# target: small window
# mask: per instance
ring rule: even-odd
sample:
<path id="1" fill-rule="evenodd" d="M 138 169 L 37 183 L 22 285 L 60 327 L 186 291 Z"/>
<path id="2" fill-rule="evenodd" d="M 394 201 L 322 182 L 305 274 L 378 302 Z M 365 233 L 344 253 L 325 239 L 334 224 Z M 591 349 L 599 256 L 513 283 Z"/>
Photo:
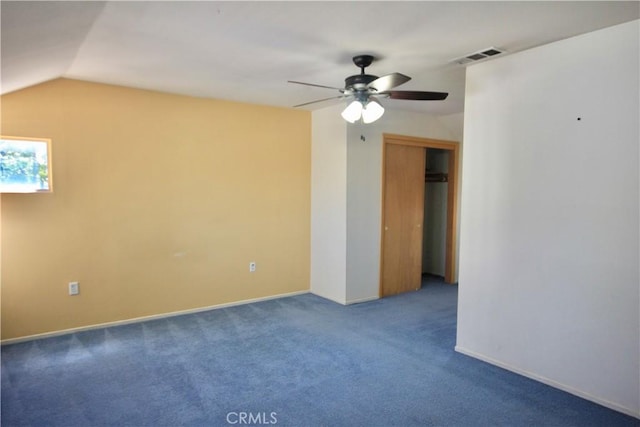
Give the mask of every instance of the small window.
<path id="1" fill-rule="evenodd" d="M 51 148 L 51 139 L 10 137 L 2 136 L 0 140 L 0 193 L 21 193 L 48 192 L 52 191 Z"/>

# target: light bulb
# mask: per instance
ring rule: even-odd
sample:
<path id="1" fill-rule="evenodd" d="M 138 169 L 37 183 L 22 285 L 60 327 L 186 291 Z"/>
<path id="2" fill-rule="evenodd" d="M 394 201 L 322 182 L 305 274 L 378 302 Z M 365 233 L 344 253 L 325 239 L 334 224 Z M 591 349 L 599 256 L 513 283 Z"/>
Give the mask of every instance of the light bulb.
<path id="1" fill-rule="evenodd" d="M 351 123 L 353 123 L 361 117 L 363 110 L 363 106 L 361 102 L 357 100 L 352 101 L 344 110 L 341 114 L 344 119 L 345 120 Z"/>
<path id="2" fill-rule="evenodd" d="M 365 124 L 371 123 L 379 119 L 384 113 L 384 108 L 377 102 L 371 99 L 362 110 L 362 119 Z"/>

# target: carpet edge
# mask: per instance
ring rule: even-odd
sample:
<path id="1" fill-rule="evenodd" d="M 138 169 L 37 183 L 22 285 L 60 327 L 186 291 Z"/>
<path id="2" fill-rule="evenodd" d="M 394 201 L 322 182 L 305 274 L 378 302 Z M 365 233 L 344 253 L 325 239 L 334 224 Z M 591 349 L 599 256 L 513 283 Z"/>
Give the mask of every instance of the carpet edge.
<path id="1" fill-rule="evenodd" d="M 176 311 L 115 321 L 108 322 L 72 328 L 19 337 L 0 340 L 0 346 L 19 343 L 65 335 L 92 330 L 110 327 L 119 326 L 166 318 L 198 313 L 213 310 L 277 299 L 284 298 L 311 293 L 307 290 L 279 294 L 237 301 L 190 309 Z"/>

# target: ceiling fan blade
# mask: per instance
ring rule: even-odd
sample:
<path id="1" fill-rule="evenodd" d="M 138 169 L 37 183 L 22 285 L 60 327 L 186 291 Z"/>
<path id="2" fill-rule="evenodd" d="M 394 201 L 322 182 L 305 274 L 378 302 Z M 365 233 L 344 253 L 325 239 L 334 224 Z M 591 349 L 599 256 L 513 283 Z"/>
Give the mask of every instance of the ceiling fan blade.
<path id="1" fill-rule="evenodd" d="M 292 83 L 297 84 L 309 86 L 316 87 L 331 89 L 341 91 L 345 90 L 343 88 L 339 88 L 321 85 L 308 83 L 296 81 L 288 81 L 288 83 Z"/>
<path id="2" fill-rule="evenodd" d="M 442 100 L 447 99 L 448 93 L 440 92 L 416 91 L 387 91 L 379 94 L 380 95 L 388 95 L 388 97 L 392 99 L 409 100 Z"/>
<path id="3" fill-rule="evenodd" d="M 304 103 L 292 106 L 294 107 L 292 108 L 304 106 L 329 100 L 340 99 L 346 98 L 349 96 L 345 95 L 339 95 L 341 96 L 337 96 L 321 99 Z"/>
<path id="4" fill-rule="evenodd" d="M 400 73 L 392 73 L 378 78 L 367 85 L 368 88 L 372 88 L 379 92 L 385 92 L 392 88 L 408 82 L 411 78 L 407 76 Z"/>

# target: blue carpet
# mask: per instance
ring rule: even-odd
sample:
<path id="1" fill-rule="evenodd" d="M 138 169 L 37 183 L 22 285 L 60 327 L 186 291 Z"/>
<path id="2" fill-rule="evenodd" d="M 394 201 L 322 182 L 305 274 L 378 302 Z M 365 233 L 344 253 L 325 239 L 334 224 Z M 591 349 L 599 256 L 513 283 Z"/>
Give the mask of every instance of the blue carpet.
<path id="1" fill-rule="evenodd" d="M 346 307 L 309 294 L 130 325 L 96 330 L 2 347 L 2 369 L 1 420 L 3 426 L 213 426 L 240 425 L 331 426 L 639 426 L 640 421 L 547 386 L 455 352 L 457 287 L 429 280 L 420 291 Z"/>

